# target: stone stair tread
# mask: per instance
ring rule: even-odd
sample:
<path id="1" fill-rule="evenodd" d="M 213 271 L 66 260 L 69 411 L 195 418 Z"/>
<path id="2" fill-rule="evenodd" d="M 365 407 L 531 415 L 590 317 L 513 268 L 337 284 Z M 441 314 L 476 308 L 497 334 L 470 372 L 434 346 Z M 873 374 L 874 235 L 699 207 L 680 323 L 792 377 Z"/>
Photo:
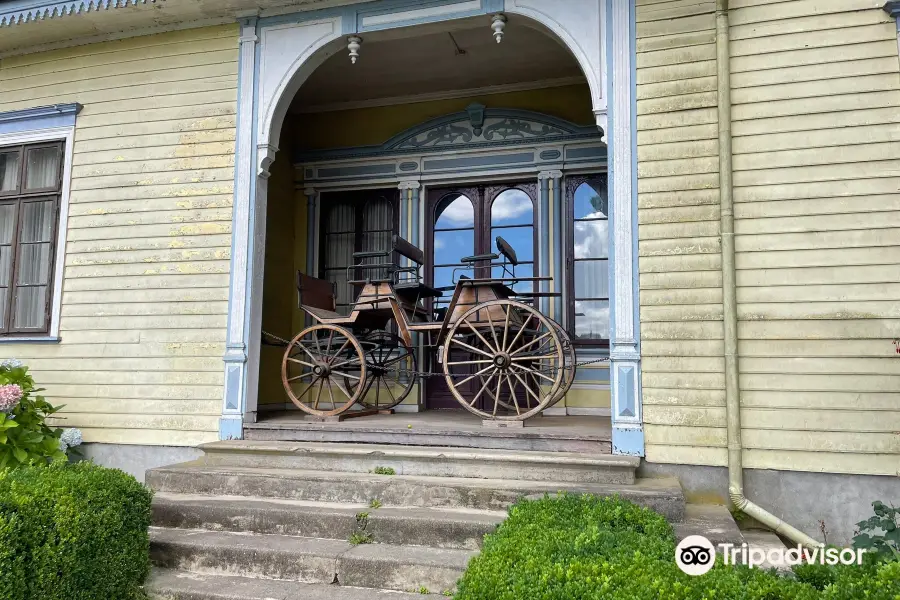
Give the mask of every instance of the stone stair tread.
<path id="1" fill-rule="evenodd" d="M 280 478 L 326 480 L 344 479 L 356 481 L 378 481 L 382 482 L 394 480 L 417 481 L 434 484 L 445 483 L 454 483 L 482 489 L 526 489 L 530 491 L 553 493 L 560 491 L 568 491 L 582 493 L 611 494 L 617 491 L 656 493 L 677 489 L 681 494 L 680 482 L 675 477 L 637 479 L 634 484 L 610 484 L 501 479 L 408 475 L 385 475 L 339 471 L 267 468 L 263 467 L 240 467 L 199 464 L 193 462 L 152 469 L 156 473 L 174 472 L 197 473 L 221 475 L 263 475 Z"/>
<path id="2" fill-rule="evenodd" d="M 365 544 L 353 545 L 349 541 L 321 538 L 310 538 L 269 534 L 256 534 L 188 529 L 177 529 L 150 527 L 151 545 L 178 545 L 200 549 L 237 548 L 275 553 L 287 553 L 293 556 L 313 556 L 337 559 L 352 557 L 387 563 L 398 562 L 423 566 L 455 567 L 462 570 L 477 552 L 465 550 L 381 544 Z"/>
<path id="3" fill-rule="evenodd" d="M 177 600 L 369 600 L 373 599 L 386 600 L 409 600 L 424 598 L 438 599 L 444 597 L 438 594 L 423 594 L 342 586 L 331 584 L 314 584 L 283 580 L 221 575 L 210 575 L 167 569 L 154 569 L 146 585 L 152 597 Z"/>
<path id="4" fill-rule="evenodd" d="M 684 521 L 673 526 L 676 537 L 679 540 L 691 535 L 701 535 L 710 540 L 713 544 L 732 543 L 739 545 L 743 542 L 743 535 L 730 512 L 726 506 L 706 504 L 685 504 L 685 516 Z"/>
<path id="5" fill-rule="evenodd" d="M 591 454 L 570 452 L 524 451 L 488 450 L 484 449 L 434 446 L 415 446 L 318 442 L 266 441 L 248 440 L 227 440 L 203 444 L 198 447 L 207 453 L 307 454 L 336 455 L 391 459 L 416 458 L 481 461 L 527 463 L 551 463 L 559 465 L 588 465 L 627 468 L 637 468 L 640 463 L 639 457 L 618 455 Z"/>
<path id="6" fill-rule="evenodd" d="M 156 492 L 153 499 L 154 504 L 165 504 L 181 506 L 217 504 L 249 509 L 268 508 L 281 508 L 313 513 L 336 513 L 354 517 L 361 512 L 368 512 L 370 517 L 439 520 L 496 524 L 502 522 L 507 516 L 506 511 L 496 511 L 468 508 L 455 508 L 445 507 L 427 508 L 412 506 L 384 506 L 374 509 L 363 503 L 329 502 L 285 499 L 248 496 L 187 494 L 167 492 Z"/>

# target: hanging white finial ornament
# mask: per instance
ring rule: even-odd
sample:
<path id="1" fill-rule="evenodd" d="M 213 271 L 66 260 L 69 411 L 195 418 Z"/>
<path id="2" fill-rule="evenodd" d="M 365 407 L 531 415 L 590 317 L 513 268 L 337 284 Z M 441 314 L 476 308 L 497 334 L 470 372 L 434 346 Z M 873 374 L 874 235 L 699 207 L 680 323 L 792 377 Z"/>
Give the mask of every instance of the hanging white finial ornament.
<path id="1" fill-rule="evenodd" d="M 508 18 L 502 14 L 496 14 L 492 16 L 491 27 L 493 31 L 493 35 L 497 43 L 501 43 L 504 33 L 504 29 Z"/>
<path id="2" fill-rule="evenodd" d="M 359 36 L 350 36 L 348 39 L 348 43 L 347 47 L 349 51 L 349 54 L 352 64 L 356 63 L 359 56 L 359 50 L 361 46 L 362 40 Z"/>

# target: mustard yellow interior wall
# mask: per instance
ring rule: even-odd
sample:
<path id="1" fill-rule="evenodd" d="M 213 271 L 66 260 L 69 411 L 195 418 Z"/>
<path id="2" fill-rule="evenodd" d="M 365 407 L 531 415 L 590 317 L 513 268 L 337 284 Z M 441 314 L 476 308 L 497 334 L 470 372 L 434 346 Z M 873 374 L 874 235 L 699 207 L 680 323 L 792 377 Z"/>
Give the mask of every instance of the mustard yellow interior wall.
<path id="1" fill-rule="evenodd" d="M 266 237 L 264 277 L 262 326 L 264 330 L 288 340 L 295 333 L 293 323 L 296 303 L 295 278 L 296 248 L 305 249 L 305 232 L 295 230 L 295 215 L 300 212 L 305 213 L 305 204 L 300 208 L 295 201 L 293 173 L 290 157 L 289 144 L 283 144 L 270 170 L 271 174 L 268 184 L 268 197 L 266 213 Z M 282 387 L 280 371 L 283 350 L 280 346 L 261 345 L 258 405 L 283 403 L 288 400 Z"/>
<path id="2" fill-rule="evenodd" d="M 377 107 L 317 113 L 289 115 L 285 126 L 290 135 L 295 149 L 308 150 L 381 144 L 396 134 L 430 119 L 461 111 L 471 103 L 478 102 L 490 108 L 506 108 L 537 111 L 583 125 L 594 123 L 589 90 L 586 83 L 559 87 L 513 92 Z"/>

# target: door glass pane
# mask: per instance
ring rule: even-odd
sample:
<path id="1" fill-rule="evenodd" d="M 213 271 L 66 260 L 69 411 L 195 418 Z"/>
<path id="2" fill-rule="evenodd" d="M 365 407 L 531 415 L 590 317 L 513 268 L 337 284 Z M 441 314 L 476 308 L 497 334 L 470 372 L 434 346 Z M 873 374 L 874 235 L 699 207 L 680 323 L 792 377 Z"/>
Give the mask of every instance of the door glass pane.
<path id="1" fill-rule="evenodd" d="M 15 206 L 12 204 L 4 204 L 0 206 L 0 244 L 11 244 L 13 239 L 15 224 Z"/>
<path id="2" fill-rule="evenodd" d="M 0 152 L 0 192 L 12 191 L 18 188 L 18 178 L 20 167 L 20 156 L 18 152 Z"/>
<path id="3" fill-rule="evenodd" d="M 6 313 L 8 297 L 8 288 L 0 287 L 0 330 L 5 330 L 6 317 Z"/>
<path id="4" fill-rule="evenodd" d="M 516 277 L 526 278 L 533 276 L 533 264 L 520 264 L 515 267 L 515 273 Z M 514 284 L 507 283 L 515 292 L 522 293 L 533 291 L 533 281 L 520 281 Z M 508 273 L 504 274 L 502 267 L 495 267 L 492 267 L 492 277 L 496 278 L 513 279 Z"/>
<path id="5" fill-rule="evenodd" d="M 575 337 L 581 339 L 609 339 L 609 301 L 603 301 L 575 301 Z"/>
<path id="6" fill-rule="evenodd" d="M 438 214 L 436 219 L 434 228 L 439 229 L 474 227 L 474 208 L 471 200 L 467 197 L 463 195 L 456 195 L 455 198 L 451 196 L 441 201 L 438 207 Z"/>
<path id="7" fill-rule="evenodd" d="M 602 220 L 581 221 L 575 220 L 573 230 L 574 258 L 609 258 L 609 242 L 608 221 Z"/>
<path id="8" fill-rule="evenodd" d="M 576 261 L 574 274 L 575 278 L 575 298 L 609 298 L 609 284 L 608 261 L 604 260 L 591 260 L 589 261 Z"/>
<path id="9" fill-rule="evenodd" d="M 532 224 L 534 208 L 532 200 L 524 191 L 517 189 L 507 189 L 500 193 L 491 204 L 491 226 L 509 225 Z"/>
<path id="10" fill-rule="evenodd" d="M 22 221 L 20 238 L 20 242 L 49 242 L 52 234 L 53 224 L 55 214 L 53 201 L 43 201 L 41 202 L 28 202 L 22 204 Z"/>
<path id="11" fill-rule="evenodd" d="M 58 145 L 53 147 L 38 148 L 27 151 L 26 178 L 26 189 L 57 188 L 59 176 L 60 153 Z"/>
<path id="12" fill-rule="evenodd" d="M 500 236 L 512 247 L 519 262 L 526 262 L 533 261 L 534 257 L 534 235 L 532 226 L 521 226 L 499 229 L 492 229 L 491 244 L 491 253 L 499 254 L 496 237 Z"/>
<path id="13" fill-rule="evenodd" d="M 35 287 L 18 288 L 16 291 L 13 327 L 19 329 L 30 328 L 44 328 L 44 321 L 47 287 L 41 286 Z"/>
<path id="14" fill-rule="evenodd" d="M 49 283 L 51 251 L 51 243 L 34 243 L 32 244 L 20 244 L 17 265 L 16 285 L 43 285 Z"/>
<path id="15" fill-rule="evenodd" d="M 575 191 L 574 198 L 574 219 L 595 218 L 608 218 L 608 200 L 607 189 L 604 187 L 598 191 L 588 183 L 581 183 Z"/>
<path id="16" fill-rule="evenodd" d="M 7 286 L 10 279 L 12 263 L 12 246 L 0 246 L 0 286 Z"/>
<path id="17" fill-rule="evenodd" d="M 391 250 L 393 227 L 393 208 L 391 202 L 382 198 L 368 201 L 363 210 L 363 227 L 361 252 L 387 252 Z M 388 269 L 361 269 L 360 278 L 385 279 L 390 275 Z M 364 264 L 374 264 L 392 262 L 392 256 L 374 257 L 363 259 L 357 262 Z"/>
<path id="18" fill-rule="evenodd" d="M 434 235 L 434 265 L 447 264 L 454 264 L 459 263 L 460 259 L 474 254 L 474 230 L 453 231 L 436 231 Z"/>

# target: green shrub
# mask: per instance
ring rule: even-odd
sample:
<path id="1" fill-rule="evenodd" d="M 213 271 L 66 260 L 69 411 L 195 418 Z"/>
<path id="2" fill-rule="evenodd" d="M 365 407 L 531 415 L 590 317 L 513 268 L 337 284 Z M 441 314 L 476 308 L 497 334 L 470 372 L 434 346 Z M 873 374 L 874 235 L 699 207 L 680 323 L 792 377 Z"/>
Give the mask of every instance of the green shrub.
<path id="1" fill-rule="evenodd" d="M 16 360 L 8 360 L 0 363 L 0 467 L 26 465 L 42 465 L 54 460 L 66 460 L 66 453 L 61 449 L 59 440 L 63 429 L 49 427 L 45 423 L 45 418 L 60 410 L 35 393 L 43 390 L 35 388 L 34 380 L 28 373 L 28 369 Z"/>
<path id="2" fill-rule="evenodd" d="M 131 476 L 117 470 L 107 469 L 88 463 L 75 464 L 55 463 L 47 467 L 28 467 L 0 470 L 0 597 L 4 600 L 131 600 L 141 597 L 141 586 L 149 570 L 149 527 L 151 493 Z"/>
<path id="3" fill-rule="evenodd" d="M 865 566 L 831 567 L 821 591 L 808 582 L 742 566 L 725 566 L 720 559 L 709 573 L 696 577 L 684 574 L 675 563 L 675 541 L 671 528 L 661 515 L 617 498 L 564 495 L 559 497 L 520 502 L 511 508 L 509 517 L 496 532 L 486 537 L 482 553 L 472 560 L 458 586 L 457 600 L 613 600 L 621 599 L 714 600 L 849 600 L 853 598 L 867 598 L 871 600 L 900 600 L 900 578 L 896 578 L 897 570 L 869 561 Z"/>
<path id="4" fill-rule="evenodd" d="M 872 503 L 874 515 L 868 519 L 858 523 L 859 533 L 853 539 L 854 548 L 859 548 L 876 554 L 880 560 L 887 560 L 900 561 L 900 509 L 891 505 L 887 505 L 880 501 L 876 501 Z"/>

